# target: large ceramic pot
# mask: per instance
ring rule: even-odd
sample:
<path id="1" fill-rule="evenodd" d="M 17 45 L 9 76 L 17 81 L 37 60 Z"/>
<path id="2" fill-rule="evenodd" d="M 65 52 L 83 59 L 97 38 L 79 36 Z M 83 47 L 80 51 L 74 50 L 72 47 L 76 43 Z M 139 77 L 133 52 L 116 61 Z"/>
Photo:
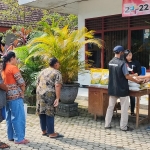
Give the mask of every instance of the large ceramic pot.
<path id="1" fill-rule="evenodd" d="M 60 99 L 61 101 L 58 106 L 58 108 L 56 114 L 60 116 L 71 117 L 79 115 L 78 110 L 78 103 L 76 103 L 74 102 L 76 98 L 77 97 L 79 84 L 77 83 L 73 83 L 75 84 L 63 84 L 61 91 Z"/>
<path id="2" fill-rule="evenodd" d="M 79 84 L 77 83 L 73 83 L 75 84 L 63 84 L 61 91 L 61 93 L 60 97 L 61 103 L 66 104 L 73 104 L 76 98 L 77 97 Z"/>

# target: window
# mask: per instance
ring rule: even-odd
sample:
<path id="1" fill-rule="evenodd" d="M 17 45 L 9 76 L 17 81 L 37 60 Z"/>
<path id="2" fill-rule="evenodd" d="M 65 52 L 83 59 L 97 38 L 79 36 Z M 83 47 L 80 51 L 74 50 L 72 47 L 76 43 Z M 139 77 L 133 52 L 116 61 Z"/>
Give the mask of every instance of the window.
<path id="1" fill-rule="evenodd" d="M 135 30 L 131 31 L 131 50 L 133 54 L 133 58 L 139 61 L 142 66 L 146 67 L 146 69 L 150 69 L 149 65 L 150 67 L 149 61 L 150 63 L 150 29 L 145 29 L 143 30 Z"/>
<path id="2" fill-rule="evenodd" d="M 92 63 L 92 66 L 90 67 L 95 68 L 100 68 L 101 66 L 101 51 L 99 47 L 93 44 L 88 44 L 88 51 L 92 53 L 92 54 L 93 55 L 88 57 L 89 63 Z M 96 33 L 95 38 L 101 38 L 101 34 L 97 34 Z"/>
<path id="3" fill-rule="evenodd" d="M 108 67 L 108 63 L 112 58 L 114 56 L 113 52 L 113 48 L 117 45 L 122 45 L 126 49 L 130 49 L 133 53 L 133 57 L 140 62 L 142 66 L 144 66 L 148 69 L 150 69 L 150 13 L 149 15 L 126 17 L 122 17 L 121 13 L 120 15 L 107 16 L 87 19 L 85 21 L 85 25 L 89 30 L 93 30 L 97 31 L 95 36 L 99 35 L 99 39 L 100 38 L 105 41 L 103 42 L 105 43 L 104 50 L 97 50 L 99 49 L 92 45 L 87 46 L 89 47 L 88 51 L 92 51 L 93 55 L 93 56 L 86 58 L 88 59 L 92 59 L 94 63 L 93 62 L 93 67 L 98 67 L 106 68 Z"/>
<path id="4" fill-rule="evenodd" d="M 113 31 L 105 32 L 104 35 L 105 46 L 103 47 L 105 47 L 104 50 L 104 68 L 108 68 L 108 64 L 110 60 L 114 57 L 113 48 L 117 45 L 121 45 L 126 49 L 127 49 L 128 35 L 128 34 L 127 30 L 122 30 L 120 31 Z"/>

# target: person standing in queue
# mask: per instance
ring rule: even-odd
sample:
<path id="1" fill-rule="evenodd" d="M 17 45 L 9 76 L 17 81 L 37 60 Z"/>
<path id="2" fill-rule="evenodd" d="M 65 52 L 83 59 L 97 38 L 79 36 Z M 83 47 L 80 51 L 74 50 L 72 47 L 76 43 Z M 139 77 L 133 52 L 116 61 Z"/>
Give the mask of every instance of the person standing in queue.
<path id="1" fill-rule="evenodd" d="M 58 60 L 54 57 L 50 59 L 49 66 L 51 66 L 41 71 L 37 79 L 36 98 L 37 100 L 36 105 L 36 109 L 37 113 L 39 116 L 40 120 L 40 124 L 43 136 L 47 136 L 51 138 L 59 138 L 64 136 L 62 135 L 54 132 L 54 121 L 55 109 L 58 105 L 59 104 L 60 94 L 62 83 L 62 76 L 59 70 L 60 65 L 58 61 Z"/>
<path id="2" fill-rule="evenodd" d="M 129 99 L 129 91 L 128 80 L 138 83 L 142 82 L 141 80 L 137 80 L 130 76 L 128 70 L 127 71 L 127 66 L 125 61 L 120 59 L 123 54 L 124 50 L 125 49 L 121 46 L 119 45 L 115 47 L 114 46 L 113 52 L 115 53 L 115 57 L 109 62 L 109 82 L 108 87 L 109 101 L 109 105 L 107 109 L 105 120 L 105 129 L 110 129 L 111 127 L 111 122 L 113 114 L 113 112 L 117 99 L 120 99 L 121 108 L 121 112 L 120 129 L 123 131 L 131 131 L 134 129 L 128 126 L 128 117 Z"/>
<path id="3" fill-rule="evenodd" d="M 4 120 L 3 111 L 4 110 L 2 110 L 5 105 L 6 107 L 6 92 L 8 89 L 5 84 L 4 84 L 0 73 L 0 97 L 1 97 L 0 100 L 0 123 Z M 0 141 L 0 149 L 3 149 L 11 147 L 5 143 L 4 143 Z M 0 64 L 0 71 L 1 73 L 1 62 Z"/>
<path id="4" fill-rule="evenodd" d="M 3 69 L 1 74 L 5 85 L 7 86 L 8 90 L 6 93 L 7 104 L 6 105 L 6 118 L 7 130 L 8 140 L 10 141 L 14 141 L 16 145 L 17 144 L 25 144 L 29 143 L 29 140 L 25 139 L 25 128 L 26 122 L 25 115 L 23 97 L 24 99 L 25 86 L 25 82 L 17 66 L 17 60 L 16 55 L 13 51 L 9 51 L 4 57 L 3 55 Z"/>
<path id="5" fill-rule="evenodd" d="M 134 75 L 132 76 L 137 75 L 139 76 L 141 73 L 141 66 L 139 62 L 135 60 L 132 59 L 132 54 L 131 50 L 128 50 L 128 49 L 124 51 L 124 60 L 126 61 L 127 67 L 129 74 Z M 131 115 L 134 116 L 135 116 L 134 110 L 135 108 L 135 97 L 134 96 L 130 96 L 130 103 Z"/>

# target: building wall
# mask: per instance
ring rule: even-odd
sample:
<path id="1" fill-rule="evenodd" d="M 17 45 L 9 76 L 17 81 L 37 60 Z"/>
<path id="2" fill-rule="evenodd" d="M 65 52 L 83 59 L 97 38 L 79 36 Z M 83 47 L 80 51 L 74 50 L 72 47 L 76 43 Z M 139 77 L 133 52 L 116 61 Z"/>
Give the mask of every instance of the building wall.
<path id="1" fill-rule="evenodd" d="M 85 19 L 90 18 L 92 18 L 106 16 L 118 14 L 121 14 L 122 10 L 122 0 L 89 0 L 91 1 L 87 1 L 80 3 L 79 7 L 78 20 L 78 27 L 79 29 L 85 26 Z M 83 75 L 83 74 L 78 76 L 78 82 L 82 85 L 89 85 L 91 79 L 89 71 Z M 84 46 L 81 50 L 81 54 L 82 54 L 81 60 L 85 60 L 85 49 Z"/>
<path id="2" fill-rule="evenodd" d="M 18 0 L 19 5 L 22 5 L 33 1 L 35 0 Z"/>

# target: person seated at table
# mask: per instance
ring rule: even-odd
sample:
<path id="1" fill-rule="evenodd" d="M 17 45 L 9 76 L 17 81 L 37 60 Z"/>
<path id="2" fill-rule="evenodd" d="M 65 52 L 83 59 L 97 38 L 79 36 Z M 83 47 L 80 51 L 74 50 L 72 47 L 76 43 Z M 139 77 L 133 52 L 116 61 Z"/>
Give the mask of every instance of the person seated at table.
<path id="1" fill-rule="evenodd" d="M 141 66 L 139 62 L 135 60 L 132 59 L 132 54 L 131 50 L 128 50 L 128 49 L 124 51 L 124 60 L 125 60 L 127 65 L 127 69 L 129 73 L 130 74 L 135 76 L 136 75 L 140 75 L 141 73 Z M 134 96 L 130 96 L 130 103 L 131 115 L 134 116 L 135 116 L 134 110 L 135 108 L 135 97 Z"/>

